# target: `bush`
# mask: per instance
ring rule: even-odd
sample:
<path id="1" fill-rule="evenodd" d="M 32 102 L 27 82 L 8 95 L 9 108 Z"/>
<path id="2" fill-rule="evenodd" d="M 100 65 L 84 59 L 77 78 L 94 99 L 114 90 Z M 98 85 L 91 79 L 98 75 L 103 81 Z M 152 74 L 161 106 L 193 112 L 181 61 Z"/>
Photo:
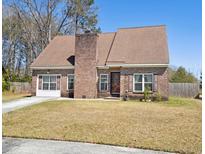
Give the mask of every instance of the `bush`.
<path id="1" fill-rule="evenodd" d="M 4 92 L 5 91 L 9 91 L 10 87 L 10 83 L 3 78 L 2 79 L 2 91 Z"/>
<path id="2" fill-rule="evenodd" d="M 144 94 L 144 99 L 146 103 L 147 101 L 148 99 L 149 101 L 150 95 L 150 91 L 149 87 L 145 87 Z"/>
<path id="3" fill-rule="evenodd" d="M 127 101 L 128 99 L 128 90 L 126 90 L 125 93 L 122 98 L 123 98 L 123 101 Z"/>
<path id="4" fill-rule="evenodd" d="M 12 93 L 15 93 L 16 91 L 16 87 L 12 87 Z"/>
<path id="5" fill-rule="evenodd" d="M 160 92 L 157 92 L 156 95 L 156 101 L 158 102 L 162 101 L 162 98 Z"/>
<path id="6" fill-rule="evenodd" d="M 21 82 L 31 82 L 32 81 L 32 77 L 27 75 L 23 76 L 25 77 L 21 77 L 20 81 L 21 79 Z"/>
<path id="7" fill-rule="evenodd" d="M 9 75 L 9 72 L 7 72 L 4 74 L 3 75 L 6 81 L 15 82 L 31 82 L 32 79 L 31 76 L 27 75 L 21 76 L 17 74 L 11 73 Z"/>
<path id="8" fill-rule="evenodd" d="M 27 75 L 23 76 L 21 76 L 13 74 L 12 77 L 11 81 L 14 82 L 31 82 L 31 77 Z"/>

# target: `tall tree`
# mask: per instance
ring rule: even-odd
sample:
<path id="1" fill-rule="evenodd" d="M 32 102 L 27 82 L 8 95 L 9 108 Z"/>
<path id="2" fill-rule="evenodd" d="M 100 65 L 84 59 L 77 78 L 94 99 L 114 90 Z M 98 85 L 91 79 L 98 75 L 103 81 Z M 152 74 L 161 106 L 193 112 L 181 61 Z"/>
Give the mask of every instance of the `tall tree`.
<path id="1" fill-rule="evenodd" d="M 9 71 L 13 72 L 15 71 L 16 63 L 17 58 L 19 54 L 19 48 L 20 40 L 22 35 L 21 28 L 21 23 L 20 23 L 18 18 L 11 9 L 6 9 L 7 14 L 4 15 L 3 18 L 2 33 L 3 31 L 3 64 L 5 68 L 11 70 Z"/>
<path id="2" fill-rule="evenodd" d="M 96 28 L 97 20 L 97 15 L 95 13 L 97 8 L 95 7 L 93 7 L 94 1 L 95 0 L 69 0 L 68 3 L 72 6 L 70 10 L 70 16 L 73 21 L 72 21 L 74 25 L 73 27 L 74 29 L 74 33 L 83 33 L 88 30 L 89 31 L 94 32 L 98 32 L 101 30 L 98 28 Z"/>
<path id="3" fill-rule="evenodd" d="M 96 13 L 97 9 L 94 5 L 94 0 L 17 0 L 9 1 L 3 0 L 3 8 L 8 8 L 9 11 L 12 12 L 12 16 L 6 16 L 3 20 L 3 53 L 6 58 L 5 59 L 4 64 L 15 71 L 12 67 L 14 66 L 18 68 L 18 73 L 20 67 L 25 66 L 25 73 L 30 75 L 30 71 L 29 67 L 32 62 L 40 53 L 47 45 L 54 36 L 58 35 L 62 35 L 79 33 L 83 33 L 88 30 L 95 32 L 101 30 L 97 26 L 97 15 Z M 6 10 L 7 9 L 3 9 L 3 13 L 7 15 Z"/>

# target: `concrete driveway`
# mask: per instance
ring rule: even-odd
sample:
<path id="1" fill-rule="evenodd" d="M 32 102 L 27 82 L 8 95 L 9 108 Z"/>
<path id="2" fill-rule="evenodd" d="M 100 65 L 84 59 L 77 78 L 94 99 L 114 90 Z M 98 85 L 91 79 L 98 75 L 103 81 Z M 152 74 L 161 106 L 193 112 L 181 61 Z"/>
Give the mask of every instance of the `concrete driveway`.
<path id="1" fill-rule="evenodd" d="M 96 144 L 85 143 L 75 142 L 58 141 L 48 140 L 27 139 L 14 138 L 3 138 L 3 154 L 170 154 L 166 152 L 164 152 L 138 149 L 115 146 L 104 145 Z"/>
<path id="2" fill-rule="evenodd" d="M 52 97 L 42 97 L 32 96 L 34 97 L 29 97 L 17 100 L 12 101 L 5 103 L 2 104 L 2 112 L 4 113 L 12 111 L 17 109 L 22 108 L 26 106 L 30 106 L 31 105 L 40 103 L 46 101 L 56 99 L 58 98 Z"/>

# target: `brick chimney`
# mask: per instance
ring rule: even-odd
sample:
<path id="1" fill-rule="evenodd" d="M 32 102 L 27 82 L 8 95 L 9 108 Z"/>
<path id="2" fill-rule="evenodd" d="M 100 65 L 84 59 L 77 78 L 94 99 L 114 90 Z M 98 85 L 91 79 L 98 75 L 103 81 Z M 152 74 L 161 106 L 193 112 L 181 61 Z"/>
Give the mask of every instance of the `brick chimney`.
<path id="1" fill-rule="evenodd" d="M 86 33 L 84 34 L 76 34 L 75 41 L 75 74 L 74 93 L 74 98 L 96 98 L 97 94 L 97 86 L 96 88 L 97 82 L 97 76 L 96 61 L 96 57 L 97 37 L 98 37 L 96 33 Z"/>

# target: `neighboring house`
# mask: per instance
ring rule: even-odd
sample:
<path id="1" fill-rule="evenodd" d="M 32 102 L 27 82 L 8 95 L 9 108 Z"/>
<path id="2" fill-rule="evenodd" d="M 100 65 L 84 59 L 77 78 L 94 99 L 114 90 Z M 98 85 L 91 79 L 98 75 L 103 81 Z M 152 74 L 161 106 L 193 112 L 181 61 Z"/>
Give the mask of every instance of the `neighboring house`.
<path id="1" fill-rule="evenodd" d="M 165 26 L 159 26 L 153 26 L 130 28 L 120 28 L 117 32 L 109 33 L 103 33 L 99 34 L 93 33 L 78 34 L 74 36 L 56 36 L 31 65 L 32 73 L 32 84 L 33 94 L 39 96 L 58 96 L 80 98 L 94 98 L 114 96 L 119 97 L 127 93 L 130 98 L 132 98 L 143 96 L 144 87 L 149 87 L 152 94 L 159 92 L 165 100 L 168 98 L 168 73 L 167 69 L 169 64 L 169 58 L 167 40 Z"/>

